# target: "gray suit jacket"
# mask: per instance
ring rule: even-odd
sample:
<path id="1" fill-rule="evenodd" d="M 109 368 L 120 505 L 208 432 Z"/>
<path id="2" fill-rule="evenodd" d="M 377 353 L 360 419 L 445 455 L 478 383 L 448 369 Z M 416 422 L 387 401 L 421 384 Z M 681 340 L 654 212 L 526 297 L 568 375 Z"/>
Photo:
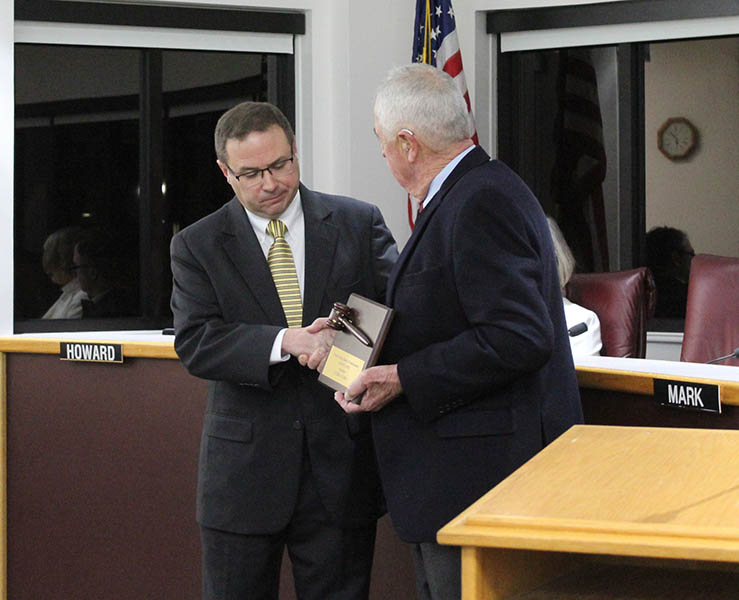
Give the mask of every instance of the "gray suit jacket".
<path id="1" fill-rule="evenodd" d="M 306 447 L 319 492 L 330 515 L 340 524 L 361 525 L 382 514 L 382 500 L 367 420 L 350 421 L 334 400 L 332 391 L 317 382 L 317 373 L 299 365 L 296 359 L 270 367 L 269 355 L 277 332 L 287 325 L 266 260 L 244 210 L 236 197 L 231 202 L 175 235 L 171 244 L 173 281 L 172 305 L 176 334 L 174 347 L 189 373 L 210 381 L 200 456 L 197 517 L 203 526 L 240 533 L 272 533 L 285 527 L 294 507 Z M 307 325 L 320 316 L 327 316 L 334 301 L 345 302 L 352 291 L 380 301 L 384 298 L 387 276 L 398 254 L 395 243 L 377 207 L 352 199 L 317 193 L 300 186 L 305 226 L 305 268 L 303 324 Z"/>

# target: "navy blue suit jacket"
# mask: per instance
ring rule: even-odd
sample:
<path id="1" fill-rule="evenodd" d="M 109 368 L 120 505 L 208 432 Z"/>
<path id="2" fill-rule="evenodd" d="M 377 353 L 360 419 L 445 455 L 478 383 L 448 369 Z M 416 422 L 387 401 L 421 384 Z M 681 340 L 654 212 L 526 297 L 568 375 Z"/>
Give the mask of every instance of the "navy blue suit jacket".
<path id="1" fill-rule="evenodd" d="M 200 455 L 197 518 L 202 525 L 224 531 L 249 534 L 273 533 L 285 527 L 295 506 L 306 447 L 320 497 L 332 518 L 341 525 L 365 525 L 384 512 L 368 419 L 350 420 L 333 398 L 333 391 L 317 382 L 317 373 L 299 365 L 296 359 L 270 367 L 269 358 L 275 336 L 287 323 L 264 255 L 241 203 L 235 198 L 220 209 L 177 234 L 170 243 L 174 281 L 171 305 L 174 315 L 176 351 L 189 373 L 210 380 Z M 352 291 L 380 301 L 384 296 L 388 274 L 397 256 L 396 245 L 377 208 L 354 199 L 317 193 L 300 186 L 305 228 L 305 268 L 303 326 L 328 313 L 334 301 L 345 302 Z"/>
<path id="2" fill-rule="evenodd" d="M 519 177 L 501 162 L 494 161 L 478 146 L 461 161 L 423 211 L 389 278 L 386 302 L 397 311 L 380 362 L 397 365 L 404 394 L 373 415 L 375 443 L 388 510 L 401 538 L 409 542 L 434 542 L 437 530 L 573 424 L 583 421 L 579 395 L 565 323 L 562 299 L 549 229 L 539 203 Z"/>

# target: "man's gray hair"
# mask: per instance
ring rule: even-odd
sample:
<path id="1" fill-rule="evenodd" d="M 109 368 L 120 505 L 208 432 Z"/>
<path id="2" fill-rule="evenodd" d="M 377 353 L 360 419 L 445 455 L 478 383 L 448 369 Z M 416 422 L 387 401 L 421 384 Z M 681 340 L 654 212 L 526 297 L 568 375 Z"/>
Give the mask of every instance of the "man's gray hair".
<path id="1" fill-rule="evenodd" d="M 393 136 L 403 128 L 407 128 L 422 139 L 424 143 L 434 150 L 440 151 L 452 144 L 471 137 L 473 133 L 472 123 L 465 100 L 451 77 L 441 70 L 426 64 L 417 63 L 393 68 L 377 89 L 374 108 L 377 123 L 385 136 Z"/>

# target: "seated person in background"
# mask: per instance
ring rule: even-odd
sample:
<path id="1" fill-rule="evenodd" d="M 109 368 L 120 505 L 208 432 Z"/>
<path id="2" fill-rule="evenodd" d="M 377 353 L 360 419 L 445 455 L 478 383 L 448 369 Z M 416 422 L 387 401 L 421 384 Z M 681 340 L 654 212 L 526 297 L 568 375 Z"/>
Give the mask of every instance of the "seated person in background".
<path id="1" fill-rule="evenodd" d="M 61 287 L 61 295 L 42 316 L 43 319 L 77 319 L 82 317 L 82 300 L 87 297 L 80 285 L 73 263 L 73 251 L 81 231 L 79 227 L 66 227 L 51 233 L 46 239 L 43 246 L 42 265 L 44 271 L 53 283 Z"/>
<path id="2" fill-rule="evenodd" d="M 73 258 L 74 268 L 77 272 L 80 286 L 87 294 L 87 299 L 82 301 L 82 318 L 105 318 L 135 315 L 135 308 L 130 291 L 122 285 L 119 253 L 112 240 L 102 232 L 97 230 L 86 231 L 74 248 Z"/>
<path id="3" fill-rule="evenodd" d="M 652 272 L 656 284 L 657 298 L 654 318 L 685 318 L 690 266 L 695 253 L 687 235 L 684 231 L 672 227 L 663 226 L 652 228 L 646 235 L 646 251 L 647 265 Z"/>
<path id="4" fill-rule="evenodd" d="M 602 345 L 599 319 L 596 313 L 572 302 L 564 296 L 564 289 L 574 270 L 575 260 L 569 247 L 566 242 L 562 233 L 555 221 L 551 217 L 547 217 L 554 247 L 560 284 L 562 289 L 565 317 L 568 330 L 584 323 L 587 328 L 584 332 L 569 338 L 571 350 L 573 357 L 599 355 Z"/>

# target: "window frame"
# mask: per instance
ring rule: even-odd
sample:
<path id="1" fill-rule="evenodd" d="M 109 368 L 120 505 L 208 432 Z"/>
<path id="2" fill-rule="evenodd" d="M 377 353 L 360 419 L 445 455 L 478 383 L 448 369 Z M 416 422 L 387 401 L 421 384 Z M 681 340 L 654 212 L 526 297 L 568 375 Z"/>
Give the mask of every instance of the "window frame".
<path id="1" fill-rule="evenodd" d="M 515 109 L 511 105 L 512 88 L 510 52 L 583 46 L 616 45 L 621 56 L 618 76 L 621 83 L 618 114 L 620 215 L 619 222 L 619 250 L 615 269 L 628 269 L 643 264 L 646 232 L 644 108 L 644 63 L 647 50 L 644 43 L 720 36 L 739 35 L 739 7 L 735 0 L 705 0 L 699 3 L 690 3 L 679 0 L 623 0 L 588 4 L 493 10 L 485 11 L 486 31 L 493 43 L 491 49 L 495 102 L 491 116 L 498 148 L 504 147 L 503 155 L 512 153 Z"/>
<path id="2" fill-rule="evenodd" d="M 291 123 L 295 126 L 295 81 L 294 36 L 305 33 L 305 16 L 302 12 L 281 11 L 277 12 L 250 10 L 172 6 L 113 4 L 83 1 L 33 0 L 15 0 L 14 44 L 59 44 L 167 49 L 174 50 L 209 50 L 266 53 L 274 69 L 277 92 L 268 98 L 283 107 Z M 161 263 L 154 268 L 153 278 L 168 272 L 168 236 L 161 236 L 161 202 L 155 201 L 162 178 L 163 162 L 141 159 L 142 165 L 139 176 L 143 199 L 140 210 L 140 256 L 160 255 Z M 146 298 L 142 298 L 142 314 L 138 317 L 115 319 L 52 320 L 32 319 L 16 322 L 12 311 L 13 301 L 11 294 L 9 310 L 13 333 L 111 330 L 160 329 L 171 317 L 148 313 Z M 156 148 L 152 147 L 151 140 L 157 137 L 156 125 L 147 117 L 142 120 L 140 139 L 144 139 L 144 130 L 150 133 L 140 147 L 140 157 L 156 155 Z M 142 114 L 157 114 L 157 96 L 161 99 L 161 91 L 154 91 L 142 100 Z M 156 72 L 162 66 L 154 61 L 143 66 Z M 153 287 L 146 285 L 142 279 L 139 284 L 147 295 Z"/>

